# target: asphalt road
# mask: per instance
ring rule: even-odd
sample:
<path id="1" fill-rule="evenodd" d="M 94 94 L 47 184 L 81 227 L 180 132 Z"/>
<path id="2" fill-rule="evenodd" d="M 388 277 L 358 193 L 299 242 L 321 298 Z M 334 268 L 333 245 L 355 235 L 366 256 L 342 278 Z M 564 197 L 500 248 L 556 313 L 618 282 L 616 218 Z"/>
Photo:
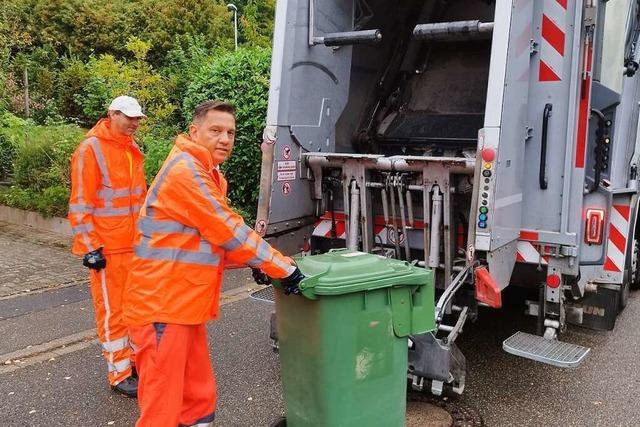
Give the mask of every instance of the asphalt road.
<path id="1" fill-rule="evenodd" d="M 640 318 L 640 294 L 632 293 L 628 308 L 621 314 L 614 332 L 597 332 L 571 327 L 562 339 L 591 347 L 592 351 L 584 365 L 574 370 L 562 370 L 505 354 L 501 349 L 502 341 L 517 330 L 533 331 L 535 321 L 520 314 L 523 302 L 517 300 L 506 310 L 482 309 L 478 322 L 467 325 L 458 343 L 467 357 L 468 381 L 461 403 L 477 408 L 489 426 L 640 426 L 640 406 L 636 402 L 640 387 L 640 363 L 638 359 L 639 330 L 636 319 Z M 0 367 L 0 426 L 132 426 L 137 416 L 136 402 L 111 393 L 105 381 L 105 368 L 98 344 L 89 337 L 44 355 L 44 360 L 26 358 Z M 266 426 L 283 411 L 277 355 L 271 351 L 268 335 L 268 322 L 272 305 L 245 298 L 246 293 L 240 292 L 251 281 L 246 269 L 232 273 L 225 284 L 227 296 L 220 321 L 209 325 L 210 346 L 217 377 L 220 400 L 217 415 L 217 426 Z M 0 301 L 0 355 L 18 351 L 27 354 L 38 345 L 56 342 L 93 327 L 93 316 L 85 285 L 74 286 Z"/>

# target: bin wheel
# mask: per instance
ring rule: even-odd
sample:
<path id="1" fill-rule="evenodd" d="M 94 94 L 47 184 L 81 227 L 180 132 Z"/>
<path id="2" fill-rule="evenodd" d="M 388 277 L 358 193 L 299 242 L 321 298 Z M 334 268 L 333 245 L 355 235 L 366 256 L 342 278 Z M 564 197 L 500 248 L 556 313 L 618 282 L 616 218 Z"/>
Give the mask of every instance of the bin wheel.
<path id="1" fill-rule="evenodd" d="M 286 419 L 285 417 L 279 417 L 279 418 L 272 422 L 269 427 L 286 427 L 287 424 Z"/>

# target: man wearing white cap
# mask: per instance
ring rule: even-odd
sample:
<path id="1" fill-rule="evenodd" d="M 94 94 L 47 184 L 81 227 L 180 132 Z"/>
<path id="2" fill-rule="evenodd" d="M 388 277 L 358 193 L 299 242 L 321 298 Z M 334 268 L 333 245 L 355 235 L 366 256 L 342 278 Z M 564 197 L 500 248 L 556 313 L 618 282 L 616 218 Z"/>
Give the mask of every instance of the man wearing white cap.
<path id="1" fill-rule="evenodd" d="M 141 119 L 146 117 L 137 101 L 129 96 L 119 96 L 112 101 L 108 109 L 108 116 L 100 120 L 87 134 L 72 156 L 72 185 L 68 216 L 74 235 L 72 253 L 83 256 L 83 265 L 89 268 L 91 289 L 96 317 L 97 329 L 108 368 L 108 380 L 112 389 L 129 397 L 137 396 L 137 381 L 133 364 L 133 351 L 129 343 L 128 329 L 122 321 L 122 300 L 125 282 L 133 254 L 133 239 L 135 235 L 135 225 L 140 207 L 146 196 L 146 185 L 142 153 L 133 138 Z"/>

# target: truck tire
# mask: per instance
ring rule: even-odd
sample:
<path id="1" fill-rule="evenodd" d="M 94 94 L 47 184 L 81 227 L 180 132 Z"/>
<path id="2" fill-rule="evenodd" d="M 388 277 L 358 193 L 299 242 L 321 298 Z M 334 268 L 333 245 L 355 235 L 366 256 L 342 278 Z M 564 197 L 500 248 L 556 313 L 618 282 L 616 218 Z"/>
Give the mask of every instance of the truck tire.
<path id="1" fill-rule="evenodd" d="M 618 313 L 621 313 L 623 311 L 627 304 L 629 299 L 630 289 L 630 281 L 624 281 L 620 286 L 619 294 L 618 299 Z"/>
<path id="2" fill-rule="evenodd" d="M 618 313 L 621 313 L 627 305 L 631 288 L 638 289 L 640 285 L 640 275 L 638 269 L 639 261 L 638 263 L 639 249 L 639 241 L 634 238 L 633 242 L 631 258 L 631 265 L 629 269 L 627 280 L 622 283 L 620 287 L 618 299 Z"/>

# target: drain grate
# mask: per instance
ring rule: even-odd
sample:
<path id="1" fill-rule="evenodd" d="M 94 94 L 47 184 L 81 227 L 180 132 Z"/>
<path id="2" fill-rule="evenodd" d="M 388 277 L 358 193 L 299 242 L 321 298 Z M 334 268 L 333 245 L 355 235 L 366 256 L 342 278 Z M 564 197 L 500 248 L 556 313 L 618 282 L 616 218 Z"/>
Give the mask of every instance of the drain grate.
<path id="1" fill-rule="evenodd" d="M 268 286 L 255 292 L 250 293 L 250 298 L 260 301 L 264 302 L 273 303 L 275 302 L 274 290 L 272 285 Z"/>
<path id="2" fill-rule="evenodd" d="M 439 415 L 436 409 L 437 408 L 449 414 L 451 421 L 442 418 L 443 424 L 437 425 L 449 425 L 453 427 L 485 427 L 482 417 L 476 409 L 460 402 L 456 399 L 439 398 L 429 394 L 414 392 L 408 392 L 407 397 L 408 404 L 418 402 L 426 407 L 423 409 L 435 415 Z M 415 405 L 411 414 L 408 410 L 407 426 L 411 425 L 413 420 L 408 416 L 413 415 L 415 418 Z M 412 425 L 419 426 L 420 421 L 414 420 L 419 422 Z M 433 425 L 431 424 L 421 424 L 424 425 Z"/>

